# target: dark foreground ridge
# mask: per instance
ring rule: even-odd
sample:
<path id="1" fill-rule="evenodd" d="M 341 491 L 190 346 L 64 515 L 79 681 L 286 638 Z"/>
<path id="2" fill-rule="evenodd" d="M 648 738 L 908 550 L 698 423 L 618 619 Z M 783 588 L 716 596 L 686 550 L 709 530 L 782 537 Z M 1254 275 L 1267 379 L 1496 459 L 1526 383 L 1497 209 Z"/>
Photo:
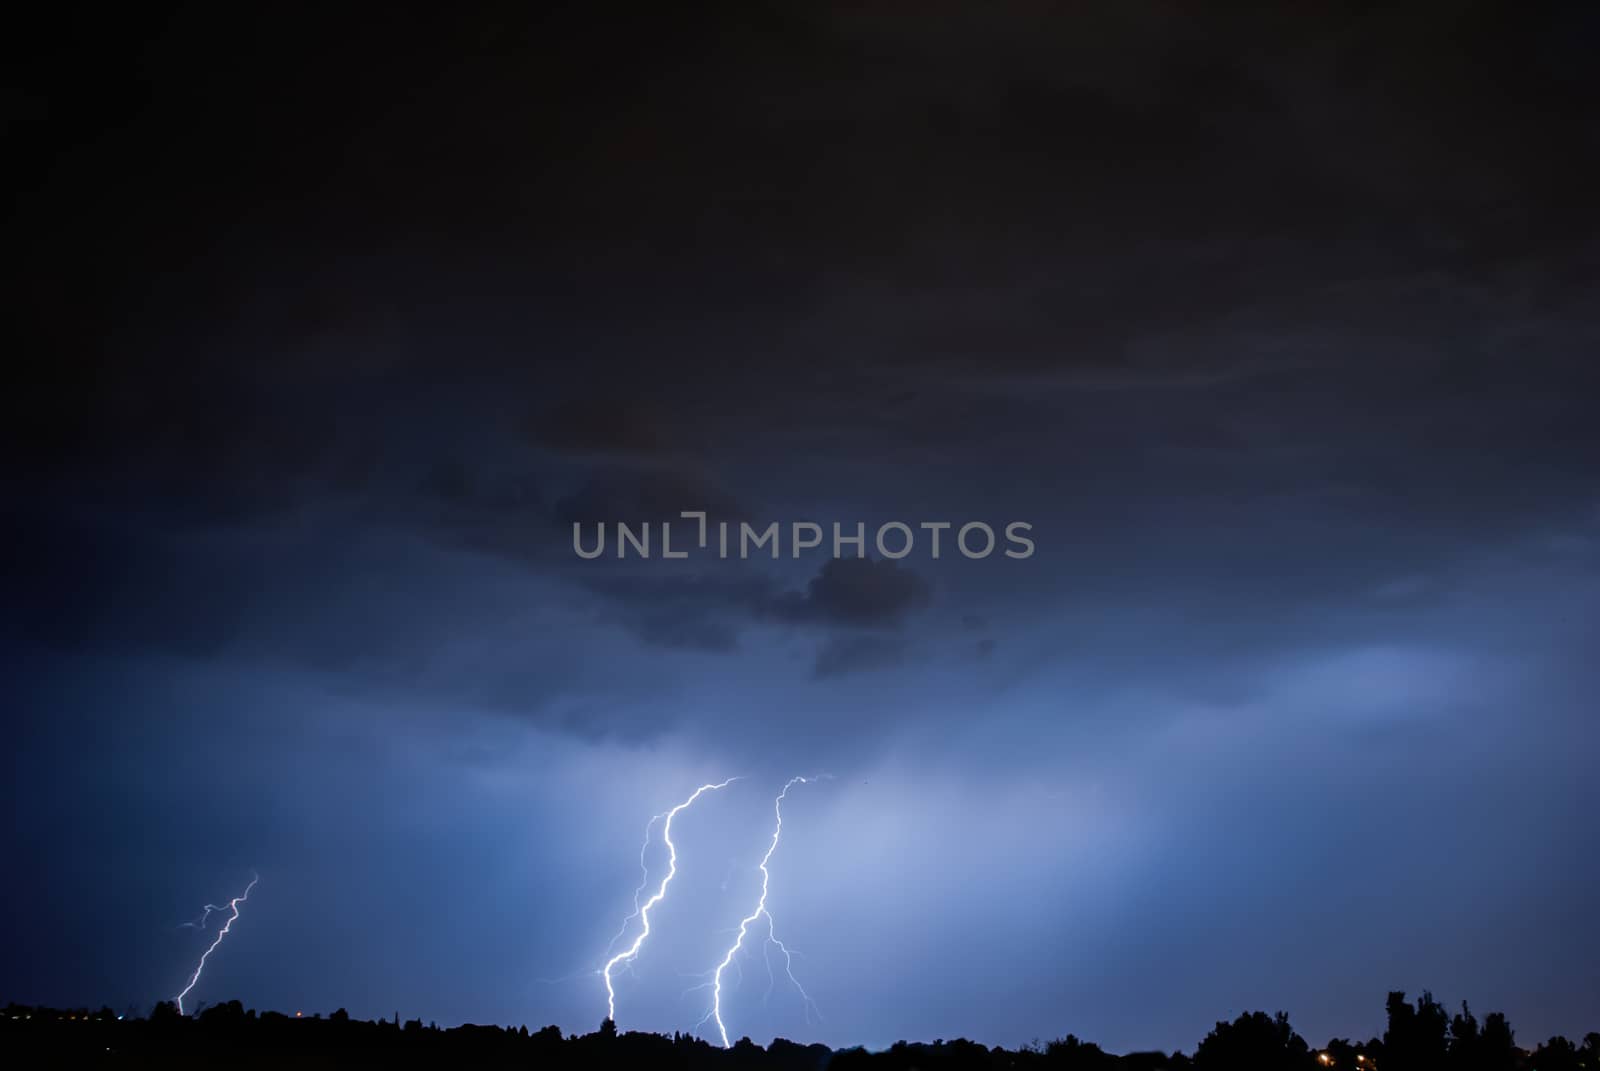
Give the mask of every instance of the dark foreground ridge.
<path id="1" fill-rule="evenodd" d="M 1286 1014 L 1250 1013 L 1216 1025 L 1192 1054 L 1151 1052 L 1114 1055 L 1073 1036 L 1012 1051 L 964 1040 L 896 1044 L 884 1051 L 804 1046 L 780 1038 L 764 1049 L 744 1037 L 728 1051 L 684 1034 L 618 1033 L 609 1019 L 594 1034 L 565 1036 L 555 1025 L 537 1029 L 471 1025 L 442 1029 L 413 1020 L 354 1021 L 341 1009 L 327 1018 L 245 1010 L 238 1000 L 211 1006 L 192 1017 L 181 1016 L 171 1002 L 159 1003 L 148 1017 L 11 1005 L 0 1015 L 0 1062 L 12 1067 L 110 1065 L 125 1067 L 433 1067 L 765 1069 L 772 1071 L 895 1071 L 1017 1068 L 1124 1071 L 1242 1069 L 1400 1071 L 1600 1071 L 1600 1033 L 1588 1033 L 1579 1047 L 1559 1035 L 1530 1050 L 1517 1046 L 1507 1018 L 1494 1012 L 1480 1024 L 1465 1004 L 1453 1016 L 1426 992 L 1413 1004 L 1397 991 L 1387 997 L 1388 1026 L 1382 1037 L 1360 1042 L 1336 1039 L 1316 1050 L 1294 1031 Z"/>

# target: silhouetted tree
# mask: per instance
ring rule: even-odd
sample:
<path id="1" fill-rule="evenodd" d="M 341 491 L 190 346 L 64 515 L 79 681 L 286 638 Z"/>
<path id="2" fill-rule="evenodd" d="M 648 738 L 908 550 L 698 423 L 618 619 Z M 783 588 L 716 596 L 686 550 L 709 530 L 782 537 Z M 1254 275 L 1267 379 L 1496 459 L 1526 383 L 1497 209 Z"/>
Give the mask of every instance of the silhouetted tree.
<path id="1" fill-rule="evenodd" d="M 1211 1033 L 1200 1043 L 1193 1061 L 1197 1069 L 1236 1069 L 1240 1071 L 1283 1071 L 1307 1069 L 1315 1066 L 1308 1044 L 1292 1029 L 1286 1012 L 1269 1017 L 1264 1011 L 1240 1015 L 1233 1023 L 1218 1022 Z"/>
<path id="2" fill-rule="evenodd" d="M 1487 1017 L 1481 1030 L 1468 1005 L 1463 1001 L 1462 1011 L 1451 1020 L 1449 1031 L 1449 1066 L 1458 1071 L 1514 1071 L 1518 1061 L 1511 1031 L 1503 1014 L 1493 1012 Z"/>
<path id="3" fill-rule="evenodd" d="M 1581 1071 L 1580 1055 L 1576 1047 L 1564 1037 L 1557 1036 L 1550 1039 L 1536 1049 L 1530 1061 L 1530 1066 L 1538 1071 Z"/>
<path id="4" fill-rule="evenodd" d="M 1520 1057 L 1514 1041 L 1514 1034 L 1504 1013 L 1494 1012 L 1486 1016 L 1479 1045 L 1480 1059 L 1479 1068 L 1483 1071 L 1511 1071 L 1519 1065 Z"/>
<path id="5" fill-rule="evenodd" d="M 1467 1003 L 1463 1001 L 1461 1011 L 1450 1021 L 1449 1066 L 1467 1071 L 1474 1071 L 1480 1064 L 1481 1036 L 1476 1018 L 1472 1014 Z"/>
<path id="6" fill-rule="evenodd" d="M 1431 993 L 1424 991 L 1414 1007 L 1407 1002 L 1403 990 L 1389 993 L 1387 1001 L 1388 1028 L 1384 1036 L 1385 1071 L 1402 1071 L 1440 1068 L 1446 1066 L 1448 1051 L 1449 1016 L 1443 1007 L 1433 1000 Z"/>
<path id="7" fill-rule="evenodd" d="M 0 1014 L 0 1058 L 48 1050 L 52 1066 L 84 1066 L 109 1060 L 123 1066 L 203 1069 L 293 1066 L 301 1071 L 353 1066 L 513 1068 L 546 1071 L 615 1066 L 660 1071 L 1191 1071 L 1476 1071 L 1600 1071 L 1600 1034 L 1587 1034 L 1581 1047 L 1553 1037 L 1532 1055 L 1519 1051 L 1503 1015 L 1491 1014 L 1480 1022 L 1466 1004 L 1451 1018 L 1426 994 L 1413 1005 L 1397 992 L 1389 998 L 1388 1046 L 1376 1039 L 1360 1043 L 1334 1038 L 1321 1053 L 1312 1051 L 1282 1013 L 1272 1017 L 1258 1011 L 1215 1025 L 1191 1060 L 1181 1053 L 1139 1052 L 1116 1056 L 1074 1036 L 1009 1050 L 960 1039 L 928 1043 L 898 1042 L 883 1052 L 798 1045 L 778 1038 L 764 1048 L 743 1037 L 728 1051 L 690 1034 L 620 1033 L 609 1019 L 591 1034 L 567 1036 L 551 1025 L 531 1034 L 526 1026 L 463 1025 L 442 1030 L 419 1020 L 355 1022 L 343 1008 L 327 1016 L 257 1013 L 234 1000 L 206 1007 L 190 1018 L 181 1016 L 172 1002 L 162 1002 L 144 1020 L 133 1015 L 123 1022 L 107 1010 L 27 1008 L 12 1004 Z"/>
<path id="8" fill-rule="evenodd" d="M 1373 1059 L 1372 1042 L 1355 1043 L 1347 1039 L 1332 1039 L 1320 1050 L 1328 1056 L 1328 1066 L 1337 1069 L 1349 1069 L 1359 1071 L 1367 1061 Z"/>
<path id="9" fill-rule="evenodd" d="M 1044 1054 L 1051 1066 L 1075 1071 L 1111 1067 L 1116 1063 L 1115 1058 L 1108 1055 L 1096 1044 L 1083 1041 L 1069 1033 L 1066 1037 L 1049 1042 L 1044 1049 Z"/>
<path id="10" fill-rule="evenodd" d="M 210 1030 L 235 1028 L 246 1018 L 244 1008 L 239 1000 L 232 1000 L 212 1005 L 196 1018 Z"/>

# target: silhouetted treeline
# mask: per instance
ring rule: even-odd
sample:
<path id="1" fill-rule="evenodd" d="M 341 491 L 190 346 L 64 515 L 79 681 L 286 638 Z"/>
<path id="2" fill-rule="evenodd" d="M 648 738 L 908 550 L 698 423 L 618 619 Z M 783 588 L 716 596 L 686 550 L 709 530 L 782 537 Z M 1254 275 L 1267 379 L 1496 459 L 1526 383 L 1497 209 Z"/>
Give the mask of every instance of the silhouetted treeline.
<path id="1" fill-rule="evenodd" d="M 1588 1033 L 1579 1045 L 1557 1036 L 1530 1049 L 1519 1047 L 1506 1017 L 1492 1012 L 1480 1022 L 1465 1004 L 1453 1015 L 1426 993 L 1413 1003 L 1396 991 L 1388 999 L 1385 1034 L 1360 1043 L 1338 1038 L 1314 1049 L 1292 1027 L 1286 1014 L 1250 1013 L 1216 1025 L 1191 1055 L 1155 1052 L 1114 1055 L 1073 1036 L 1012 1051 L 964 1040 L 896 1044 L 884 1051 L 837 1050 L 778 1039 L 764 1049 L 743 1038 L 728 1051 L 683 1034 L 618 1033 L 609 1019 L 590 1035 L 564 1035 L 555 1025 L 538 1029 L 469 1025 L 443 1029 L 414 1020 L 355 1021 L 341 1009 L 326 1018 L 247 1010 L 237 1001 L 207 1007 L 192 1017 L 181 1016 L 171 1002 L 158 1003 L 148 1016 L 9 1005 L 0 1016 L 0 1061 L 11 1067 L 113 1065 L 129 1067 L 318 1067 L 373 1066 L 567 1068 L 607 1066 L 755 1071 L 954 1071 L 1001 1068 L 1046 1071 L 1328 1071 L 1600 1071 L 1600 1033 Z"/>

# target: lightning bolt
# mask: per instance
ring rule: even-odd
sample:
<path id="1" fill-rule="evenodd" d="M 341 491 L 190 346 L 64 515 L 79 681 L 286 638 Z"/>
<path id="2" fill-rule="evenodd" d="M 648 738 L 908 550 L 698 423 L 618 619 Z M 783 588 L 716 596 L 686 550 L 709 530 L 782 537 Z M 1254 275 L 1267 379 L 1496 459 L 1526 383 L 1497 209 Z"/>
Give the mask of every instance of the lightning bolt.
<path id="1" fill-rule="evenodd" d="M 635 891 L 633 898 L 633 910 L 607 945 L 606 954 L 609 956 L 617 943 L 625 934 L 629 924 L 640 915 L 642 909 L 640 899 L 648 883 L 649 874 L 645 856 L 651 841 L 651 833 L 657 823 L 665 817 L 664 813 L 653 816 L 647 825 L 639 856 L 639 863 L 641 874 L 641 881 Z"/>
<path id="2" fill-rule="evenodd" d="M 230 916 L 217 933 L 215 938 L 201 958 L 193 974 L 185 987 L 176 997 L 176 1002 L 179 1013 L 183 1014 L 183 1001 L 196 985 L 210 955 L 221 943 L 230 930 L 232 924 L 239 916 L 239 905 L 247 900 L 250 892 L 259 879 L 259 875 L 253 874 L 251 880 L 242 894 L 229 901 L 226 909 L 207 904 L 206 914 L 201 917 L 201 926 L 212 911 L 231 910 Z"/>
<path id="3" fill-rule="evenodd" d="M 210 904 L 206 904 L 202 915 L 196 919 L 178 924 L 178 928 L 195 928 L 204 930 L 209 919 L 210 913 L 225 911 L 226 907 Z"/>
<path id="4" fill-rule="evenodd" d="M 792 972 L 793 952 L 776 937 L 774 920 L 766 905 L 770 879 L 768 864 L 778 846 L 783 824 L 781 806 L 790 788 L 797 784 L 810 783 L 820 778 L 794 777 L 787 783 L 774 801 L 775 827 L 772 839 L 758 867 L 762 877 L 760 897 L 753 911 L 740 921 L 736 939 L 716 968 L 712 982 L 713 998 L 711 1012 L 706 1018 L 714 1019 L 724 1049 L 731 1046 L 721 1013 L 722 977 L 725 970 L 732 964 L 742 945 L 751 924 L 764 917 L 768 925 L 767 941 L 781 950 L 785 958 L 786 974 L 805 1002 L 808 1023 L 813 1002 Z M 769 946 L 763 944 L 764 952 Z"/>
<path id="5" fill-rule="evenodd" d="M 604 978 L 608 997 L 608 1019 L 615 1023 L 615 994 L 611 972 L 620 962 L 632 963 L 650 932 L 649 911 L 665 897 L 668 887 L 675 875 L 677 858 L 675 845 L 671 837 L 672 822 L 678 814 L 693 804 L 702 794 L 723 788 L 739 778 L 735 777 L 716 784 L 705 784 L 696 789 L 688 798 L 662 815 L 652 819 L 646 830 L 646 846 L 649 839 L 649 828 L 659 819 L 663 820 L 662 835 L 669 852 L 669 869 L 654 894 L 638 907 L 637 913 L 642 925 L 641 931 L 629 948 L 611 957 L 600 971 Z M 641 867 L 643 868 L 643 851 L 641 851 Z"/>

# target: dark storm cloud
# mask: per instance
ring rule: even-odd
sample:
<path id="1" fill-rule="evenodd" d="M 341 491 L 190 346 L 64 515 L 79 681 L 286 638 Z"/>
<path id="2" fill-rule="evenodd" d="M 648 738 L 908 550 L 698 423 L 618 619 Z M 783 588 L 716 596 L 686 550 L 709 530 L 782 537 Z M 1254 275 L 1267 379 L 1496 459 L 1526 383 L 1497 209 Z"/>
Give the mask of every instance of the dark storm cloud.
<path id="1" fill-rule="evenodd" d="M 367 689 L 414 684 L 439 652 L 452 613 L 446 599 L 423 597 L 415 585 L 390 580 L 376 597 L 366 587 L 376 571 L 401 562 L 355 542 L 335 549 L 267 533 L 254 534 L 258 547 L 134 526 L 111 526 L 101 517 L 68 522 L 12 521 L 13 542 L 19 551 L 1 575 L 10 594 L 5 622 L 13 640 L 86 656 L 185 658 L 199 664 L 278 665 L 343 676 Z"/>
<path id="2" fill-rule="evenodd" d="M 467 464 L 458 458 L 446 458 L 423 473 L 415 489 L 419 502 L 394 518 L 399 525 L 415 528 L 443 546 L 456 546 L 519 561 L 550 557 L 552 513 L 537 476 L 524 469 L 495 470 Z"/>
<path id="3" fill-rule="evenodd" d="M 902 665 L 907 654 L 904 642 L 894 638 L 873 635 L 836 636 L 828 641 L 819 650 L 813 669 L 814 675 L 819 678 L 826 678 Z"/>
<path id="4" fill-rule="evenodd" d="M 555 503 L 555 519 L 570 538 L 571 525 L 582 524 L 592 533 L 594 524 L 614 525 L 619 522 L 633 525 L 671 521 L 688 530 L 693 524 L 680 518 L 683 511 L 704 511 L 710 524 L 720 520 L 735 520 L 747 515 L 738 499 L 703 474 L 652 464 L 636 468 L 606 468 L 588 475 L 578 488 Z"/>
<path id="5" fill-rule="evenodd" d="M 931 594 L 928 582 L 911 569 L 894 561 L 865 558 L 838 558 L 828 560 L 808 583 L 804 593 L 792 593 L 778 600 L 770 612 L 784 620 L 869 628 L 892 628 L 901 624 L 907 615 L 927 606 Z"/>
<path id="6" fill-rule="evenodd" d="M 1063 1031 L 1188 1046 L 1228 1005 L 1293 999 L 1335 1032 L 1369 1033 L 1385 985 L 1487 986 L 1535 1030 L 1596 1007 L 1576 845 L 1596 838 L 1587 752 L 1600 543 L 1596 289 L 1592 13 L 1516 13 L 1489 4 L 1192 11 L 1138 0 L 1100 5 L 746 5 L 736 17 L 665 8 L 634 23 L 546 5 L 491 20 L 434 11 L 270 13 L 203 8 L 22 33 L 8 218 L 19 362 L 0 397 L 8 481 L 1 623 L 15 667 L 13 944 L 0 999 L 58 992 L 70 1003 L 165 993 L 173 975 L 140 935 L 232 868 L 263 865 L 262 942 L 230 944 L 239 996 L 266 1004 L 371 993 L 368 1014 L 594 1023 L 593 991 L 526 985 L 571 963 L 587 973 L 635 885 L 638 823 L 703 775 L 836 770 L 838 793 L 794 814 L 792 913 L 840 1043 L 960 1030 L 993 1042 Z M 578 560 L 571 524 L 674 522 L 685 509 L 732 521 L 867 521 L 1033 521 L 1039 552 L 1027 561 Z M 1484 918 L 1518 918 L 1515 937 L 1467 950 L 1456 937 Z M 328 925 L 328 903 L 373 907 L 382 927 Z M 697 915 L 682 935 L 726 927 L 709 892 Z M 93 992 L 61 964 L 94 964 Z"/>
<path id="7" fill-rule="evenodd" d="M 727 573 L 703 572 L 685 577 L 634 573 L 596 576 L 583 584 L 616 604 L 623 623 L 646 643 L 731 652 L 736 646 L 736 630 L 762 624 L 800 625 L 825 630 L 896 630 L 930 602 L 931 589 L 927 581 L 912 570 L 893 561 L 845 558 L 827 560 L 801 590 L 784 591 L 777 579 L 743 563 L 726 565 Z M 873 639 L 835 637 L 826 650 L 839 652 L 823 656 L 829 663 L 859 669 L 897 664 L 900 658 L 868 657 L 841 659 L 842 654 L 858 647 L 865 652 L 881 650 Z"/>
<path id="8" fill-rule="evenodd" d="M 593 396 L 557 405 L 529 419 L 525 429 L 530 441 L 543 448 L 578 455 L 652 456 L 669 450 L 671 445 L 659 425 L 659 415 L 645 399 Z"/>
<path id="9" fill-rule="evenodd" d="M 433 521 L 443 524 L 477 522 L 487 526 L 515 527 L 536 520 L 548 523 L 550 508 L 538 476 L 524 468 L 494 468 L 469 465 L 458 458 L 449 458 L 437 464 L 422 476 L 417 488 L 423 503 L 434 507 L 438 513 L 420 518 L 424 527 Z"/>
<path id="10" fill-rule="evenodd" d="M 738 631 L 760 615 L 775 595 L 775 582 L 764 575 L 702 573 L 694 576 L 622 575 L 599 576 L 584 580 L 585 586 L 613 603 L 618 620 L 644 643 L 664 646 L 696 647 L 710 651 L 729 652 L 737 648 Z"/>
<path id="11" fill-rule="evenodd" d="M 251 581 L 234 570 L 185 557 L 135 532 L 103 530 L 70 520 L 24 523 L 10 517 L 10 551 L 0 572 L 8 597 L 4 624 L 12 642 L 37 643 L 48 649 L 73 652 L 174 653 L 202 659 L 217 657 L 229 645 L 238 623 L 237 600 L 251 588 Z"/>

